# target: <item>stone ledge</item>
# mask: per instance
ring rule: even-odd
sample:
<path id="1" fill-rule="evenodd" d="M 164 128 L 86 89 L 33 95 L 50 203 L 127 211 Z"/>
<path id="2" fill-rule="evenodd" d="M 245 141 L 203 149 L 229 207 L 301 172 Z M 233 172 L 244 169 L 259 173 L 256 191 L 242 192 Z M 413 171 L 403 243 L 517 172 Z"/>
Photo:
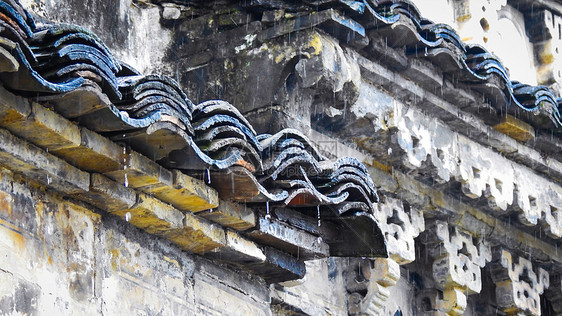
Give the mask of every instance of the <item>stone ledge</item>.
<path id="1" fill-rule="evenodd" d="M 135 191 L 109 179 L 102 175 L 93 173 L 95 174 L 91 174 L 89 191 L 77 194 L 74 195 L 74 198 L 95 206 L 102 210 L 109 212 L 115 212 L 123 209 L 127 209 L 133 207 L 137 201 L 137 196 Z"/>
<path id="2" fill-rule="evenodd" d="M 329 248 L 327 244 L 323 242 L 321 238 L 306 232 L 290 226 L 282 222 L 270 217 L 268 218 L 259 216 L 255 230 L 246 233 L 252 238 L 263 243 L 274 247 L 303 260 L 322 258 L 329 257 Z"/>
<path id="3" fill-rule="evenodd" d="M 79 135 L 81 139 L 78 145 L 54 150 L 48 147 L 52 153 L 68 161 L 75 166 L 85 171 L 99 173 L 103 174 L 112 171 L 122 169 L 123 158 L 123 147 L 112 142 L 98 134 L 80 126 Z M 62 120 L 67 120 L 65 119 L 61 117 Z"/>
<path id="4" fill-rule="evenodd" d="M 46 152 L 34 145 L 28 143 L 16 137 L 5 130 L 0 129 L 0 163 L 13 170 L 23 174 L 33 180 L 66 194 L 73 194 L 82 193 L 89 190 L 90 180 L 89 174 L 74 167 L 62 160 Z"/>
<path id="5" fill-rule="evenodd" d="M 306 268 L 305 264 L 302 260 L 298 260 L 290 255 L 271 247 L 265 247 L 264 250 L 266 257 L 266 261 L 262 263 L 246 264 L 247 268 L 262 276 L 267 283 L 275 283 L 303 278 L 306 273 Z"/>
<path id="6" fill-rule="evenodd" d="M 182 211 L 191 212 L 198 212 L 214 208 L 219 206 L 219 199 L 217 191 L 203 183 L 201 180 L 188 176 L 177 170 L 172 170 L 173 178 L 173 185 L 157 186 L 145 190 L 145 192 L 152 194 L 161 200 L 171 204 Z"/>
<path id="7" fill-rule="evenodd" d="M 216 208 L 209 210 L 197 213 L 197 215 L 230 228 L 240 231 L 248 229 L 256 225 L 256 216 L 252 208 L 248 208 L 247 206 L 224 200 L 221 200 Z"/>
<path id="8" fill-rule="evenodd" d="M 226 239 L 225 247 L 215 248 L 213 251 L 206 253 L 206 258 L 207 257 L 221 261 L 225 261 L 230 263 L 234 263 L 243 267 L 249 264 L 261 264 L 265 262 L 266 258 L 265 253 L 260 249 L 256 243 L 244 238 L 233 231 L 227 230 L 225 235 Z"/>
<path id="9" fill-rule="evenodd" d="M 147 231 L 148 233 L 161 235 L 171 230 L 184 228 L 184 214 L 171 206 L 147 195 L 143 194 L 138 194 L 136 203 L 131 207 L 111 212 L 111 213 L 120 217 L 135 226 Z"/>
<path id="10" fill-rule="evenodd" d="M 163 236 L 179 245 L 182 249 L 202 255 L 215 249 L 225 247 L 227 242 L 226 239 L 226 234 L 223 228 L 219 225 L 215 225 L 202 218 L 199 218 L 189 213 L 183 215 L 184 225 L 177 229 L 170 230 L 164 233 Z"/>
<path id="11" fill-rule="evenodd" d="M 218 196 L 217 192 L 200 181 L 185 175 L 178 171 L 170 171 L 162 167 L 151 160 L 133 151 L 129 151 L 125 148 L 83 127 L 78 126 L 60 115 L 39 104 L 17 96 L 0 87 L 0 125 L 13 133 L 59 157 L 76 167 L 85 171 L 103 174 L 112 179 L 127 186 L 155 196 L 163 201 L 171 204 L 183 211 L 200 211 L 213 208 L 218 206 Z"/>
<path id="12" fill-rule="evenodd" d="M 225 231 L 220 225 L 244 231 L 256 225 L 256 220 L 253 210 L 241 207 L 235 203 L 223 201 L 219 203 L 218 192 L 197 179 L 188 176 L 177 170 L 167 170 L 146 157 L 119 145 L 83 127 L 78 126 L 41 105 L 16 96 L 0 87 L 0 126 L 10 129 L 27 140 L 21 139 L 0 128 L 0 163 L 15 171 L 65 195 L 87 203 L 122 218 L 131 224 L 149 233 L 167 238 L 187 251 L 202 255 L 219 256 L 223 261 L 243 265 L 250 263 L 257 265 L 262 270 L 276 269 L 277 263 L 268 259 L 265 253 L 254 243 L 231 231 Z M 215 212 L 201 212 L 215 207 Z M 199 212 L 203 216 L 193 216 L 192 212 Z M 214 224 L 203 217 L 205 217 L 222 225 Z"/>

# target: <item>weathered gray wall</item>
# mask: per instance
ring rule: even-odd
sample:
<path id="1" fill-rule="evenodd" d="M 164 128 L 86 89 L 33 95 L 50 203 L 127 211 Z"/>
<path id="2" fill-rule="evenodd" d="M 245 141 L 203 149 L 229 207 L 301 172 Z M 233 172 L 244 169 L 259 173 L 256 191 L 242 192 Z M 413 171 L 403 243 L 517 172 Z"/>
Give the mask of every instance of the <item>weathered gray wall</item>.
<path id="1" fill-rule="evenodd" d="M 199 257 L 187 254 L 166 241 L 138 230 L 120 219 L 96 213 L 71 202 L 62 200 L 56 196 L 14 175 L 6 169 L 1 169 L 0 189 L 0 315 L 24 314 L 59 315 L 129 314 L 148 315 L 191 315 L 198 314 L 269 315 L 269 288 L 263 281 L 253 278 L 245 273 L 221 267 Z"/>
<path id="2" fill-rule="evenodd" d="M 31 11 L 49 21 L 76 24 L 92 30 L 103 41 L 118 58 L 134 67 L 142 73 L 165 73 L 170 75 L 175 71 L 162 62 L 172 39 L 171 29 L 161 27 L 160 21 L 161 7 L 153 5 L 142 5 L 130 0 L 66 0 L 62 1 L 56 0 L 25 0 L 21 3 Z"/>

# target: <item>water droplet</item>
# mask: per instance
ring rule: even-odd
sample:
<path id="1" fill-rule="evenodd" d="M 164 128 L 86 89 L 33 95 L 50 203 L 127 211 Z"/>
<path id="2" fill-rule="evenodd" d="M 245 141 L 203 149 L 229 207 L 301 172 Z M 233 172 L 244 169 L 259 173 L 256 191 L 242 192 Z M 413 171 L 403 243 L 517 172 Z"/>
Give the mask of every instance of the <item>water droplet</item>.
<path id="1" fill-rule="evenodd" d="M 123 162 L 122 160 L 123 166 L 123 170 L 126 170 L 127 168 L 127 151 L 126 147 L 123 147 Z"/>
<path id="2" fill-rule="evenodd" d="M 209 169 L 206 169 L 207 180 L 207 184 L 210 184 L 211 182 L 210 173 Z"/>
<path id="3" fill-rule="evenodd" d="M 270 210 L 269 205 L 269 201 L 267 201 L 266 204 L 266 214 L 265 219 L 269 221 L 271 220 Z"/>
<path id="4" fill-rule="evenodd" d="M 269 214 L 270 214 L 269 203 L 269 201 L 267 201 L 266 204 L 266 213 Z"/>
<path id="5" fill-rule="evenodd" d="M 321 225 L 320 211 L 320 207 L 318 204 L 317 206 L 317 211 L 318 227 L 322 226 Z"/>
<path id="6" fill-rule="evenodd" d="M 131 213 L 129 212 L 128 211 L 125 215 L 125 219 L 128 223 L 130 221 L 131 217 Z"/>
<path id="7" fill-rule="evenodd" d="M 49 175 L 47 175 L 47 185 L 50 185 L 52 181 L 51 176 Z"/>
<path id="8" fill-rule="evenodd" d="M 124 176 L 124 186 L 127 187 L 128 187 L 129 184 L 128 179 L 127 173 L 125 173 Z"/>

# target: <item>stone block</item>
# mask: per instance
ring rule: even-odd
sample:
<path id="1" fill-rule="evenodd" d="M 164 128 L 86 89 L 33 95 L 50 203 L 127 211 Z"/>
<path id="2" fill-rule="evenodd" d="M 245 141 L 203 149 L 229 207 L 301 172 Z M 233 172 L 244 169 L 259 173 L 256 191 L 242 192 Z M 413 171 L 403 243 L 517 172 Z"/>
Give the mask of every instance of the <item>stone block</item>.
<path id="1" fill-rule="evenodd" d="M 537 175 L 531 170 L 524 167 L 514 168 L 514 184 L 515 182 L 513 209 L 519 213 L 519 218 L 522 223 L 529 226 L 537 225 L 542 218 L 543 214 L 551 214 L 551 198 L 557 198 L 554 196 L 549 196 L 548 189 L 550 186 L 547 180 Z M 544 217 L 554 226 L 547 227 L 547 231 L 556 235 L 560 234 L 562 226 L 558 222 L 554 221 L 549 217 Z M 552 206 L 557 207 L 554 203 Z"/>
<path id="2" fill-rule="evenodd" d="M 168 239 L 179 245 L 182 249 L 199 254 L 204 254 L 213 250 L 219 247 L 225 247 L 227 242 L 226 239 L 226 234 L 224 230 L 220 225 L 216 225 L 196 216 L 186 212 L 184 215 L 183 225 L 167 231 L 163 233 L 163 236 Z"/>
<path id="3" fill-rule="evenodd" d="M 435 303 L 441 305 L 440 309 L 450 315 L 462 315 L 467 307 L 467 295 L 481 292 L 482 286 L 481 270 L 491 259 L 491 248 L 481 240 L 476 239 L 467 232 L 461 230 L 443 221 L 434 221 L 429 224 L 421 239 L 426 245 L 426 250 L 433 259 L 432 268 L 433 275 L 437 288 L 443 291 L 444 298 Z"/>
<path id="4" fill-rule="evenodd" d="M 68 194 L 75 194 L 89 190 L 89 174 L 74 167 L 59 158 L 45 152 L 39 148 L 16 137 L 5 130 L 0 129 L 0 163 L 13 170 L 22 174 L 31 179 L 39 182 L 53 188 L 58 191 Z"/>
<path id="5" fill-rule="evenodd" d="M 541 315 L 541 300 L 540 295 L 549 287 L 550 281 L 548 272 L 541 268 L 536 267 L 532 262 L 519 256 L 515 262 L 512 254 L 507 250 L 500 248 L 495 248 L 493 254 L 493 260 L 491 264 L 491 275 L 493 280 L 496 285 L 496 301 L 499 307 L 506 313 L 518 313 L 528 315 Z"/>
<path id="6" fill-rule="evenodd" d="M 372 261 L 370 260 L 363 260 L 359 263 L 360 267 L 353 265 L 349 265 L 353 270 L 348 270 L 347 281 L 347 288 L 349 293 L 348 300 L 348 311 L 350 315 L 383 315 L 384 307 L 391 294 L 390 287 L 396 284 L 400 276 L 400 267 L 398 263 L 391 259 L 387 258 L 378 258 Z M 365 295 L 360 294 L 366 291 Z"/>
<path id="7" fill-rule="evenodd" d="M 153 234 L 164 234 L 171 230 L 183 229 L 184 225 L 184 217 L 183 213 L 169 205 L 147 195 L 143 194 L 139 194 L 136 202 L 132 207 L 110 212 L 124 219 L 133 225 Z"/>
<path id="8" fill-rule="evenodd" d="M 59 149 L 53 151 L 54 154 L 64 159 L 73 165 L 85 171 L 101 173 L 106 173 L 124 168 L 122 165 L 125 158 L 124 147 L 120 146 L 104 137 L 81 126 L 79 133 L 81 139 L 78 145 Z"/>
<path id="9" fill-rule="evenodd" d="M 507 115 L 501 119 L 500 123 L 494 126 L 493 128 L 519 141 L 524 142 L 531 140 L 535 137 L 535 132 L 534 128 L 530 125 L 510 115 Z"/>
<path id="10" fill-rule="evenodd" d="M 249 264 L 258 264 L 263 263 L 266 259 L 264 252 L 259 248 L 257 244 L 241 236 L 238 233 L 228 230 L 226 232 L 226 241 L 225 246 L 216 248 L 205 254 L 207 257 L 224 262 L 233 263 L 244 267 Z"/>
<path id="11" fill-rule="evenodd" d="M 197 212 L 210 209 L 215 208 L 219 205 L 219 199 L 217 191 L 207 185 L 201 180 L 188 176 L 177 170 L 173 170 L 173 184 L 170 186 L 168 185 L 149 187 L 142 190 L 153 195 L 161 200 L 170 204 L 182 211 L 191 212 Z"/>
<path id="12" fill-rule="evenodd" d="M 205 218 L 209 220 L 220 224 L 223 226 L 231 228 L 240 231 L 246 230 L 255 226 L 256 224 L 256 216 L 253 209 L 251 207 L 247 207 L 246 204 L 230 202 L 225 200 L 220 200 L 217 207 L 210 210 L 197 213 L 198 216 Z"/>
<path id="13" fill-rule="evenodd" d="M 31 103 L 28 99 L 21 97 L 15 95 L 7 91 L 4 87 L 0 87 L 0 125 L 4 126 L 6 125 L 15 123 L 27 119 L 27 117 L 31 115 L 32 111 Z"/>
<path id="14" fill-rule="evenodd" d="M 173 173 L 159 165 L 155 162 L 140 154 L 133 151 L 127 151 L 123 156 L 122 168 L 104 173 L 107 176 L 112 179 L 129 187 L 141 190 L 149 194 L 163 187 L 173 187 Z"/>
<path id="15" fill-rule="evenodd" d="M 267 245 L 272 246 L 290 254 L 302 260 L 329 257 L 329 247 L 321 238 L 301 230 L 297 229 L 275 219 L 259 216 L 255 229 L 247 233 L 251 238 Z"/>
<path id="16" fill-rule="evenodd" d="M 427 246 L 427 250 L 434 259 L 433 266 L 433 272 L 434 278 L 440 288 L 445 288 L 453 284 L 458 287 L 465 288 L 471 293 L 480 292 L 481 288 L 481 270 L 487 262 L 491 260 L 491 252 L 489 246 L 484 244 L 482 240 L 474 239 L 470 234 L 442 221 L 434 221 L 427 229 L 423 241 Z"/>
<path id="17" fill-rule="evenodd" d="M 378 204 L 379 210 L 375 215 L 386 240 L 389 257 L 401 264 L 408 263 L 415 260 L 415 251 L 414 238 L 418 236 L 425 228 L 424 218 L 422 212 L 408 205 L 404 205 L 402 201 L 389 197 L 385 197 L 385 201 Z"/>
<path id="18" fill-rule="evenodd" d="M 137 196 L 134 190 L 125 187 L 121 184 L 111 180 L 104 176 L 99 174 L 91 174 L 90 183 L 90 188 L 88 192 L 80 193 L 73 196 L 77 199 L 86 202 L 108 212 L 113 212 L 133 207 L 137 200 Z"/>
<path id="19" fill-rule="evenodd" d="M 1 123 L 3 127 L 9 130 L 14 134 L 40 147 L 50 150 L 55 150 L 70 147 L 78 146 L 80 143 L 80 134 L 78 126 L 72 123 L 53 111 L 37 103 L 32 102 L 30 115 L 19 120 L 5 121 Z"/>
<path id="20" fill-rule="evenodd" d="M 253 271 L 258 275 L 264 278 L 267 283 L 277 283 L 285 281 L 299 279 L 304 277 L 306 272 L 306 267 L 303 258 L 299 259 L 286 253 L 271 247 L 266 246 L 263 250 L 267 259 L 262 263 L 255 263 L 246 265 L 247 268 Z"/>

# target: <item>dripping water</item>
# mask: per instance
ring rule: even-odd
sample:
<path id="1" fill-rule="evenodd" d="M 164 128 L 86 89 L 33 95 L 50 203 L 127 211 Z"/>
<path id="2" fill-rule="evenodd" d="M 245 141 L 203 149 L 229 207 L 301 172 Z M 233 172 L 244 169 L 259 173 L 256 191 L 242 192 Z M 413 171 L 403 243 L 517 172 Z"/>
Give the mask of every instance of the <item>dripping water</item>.
<path id="1" fill-rule="evenodd" d="M 270 210 L 269 205 L 269 201 L 267 201 L 266 204 L 266 214 L 265 219 L 269 221 L 271 220 Z"/>
<path id="2" fill-rule="evenodd" d="M 124 186 L 127 187 L 128 187 L 129 184 L 128 180 L 127 171 L 126 173 L 127 167 L 127 150 L 125 146 L 123 148 L 123 161 L 124 179 Z M 125 136 L 124 134 L 123 136 Z"/>

